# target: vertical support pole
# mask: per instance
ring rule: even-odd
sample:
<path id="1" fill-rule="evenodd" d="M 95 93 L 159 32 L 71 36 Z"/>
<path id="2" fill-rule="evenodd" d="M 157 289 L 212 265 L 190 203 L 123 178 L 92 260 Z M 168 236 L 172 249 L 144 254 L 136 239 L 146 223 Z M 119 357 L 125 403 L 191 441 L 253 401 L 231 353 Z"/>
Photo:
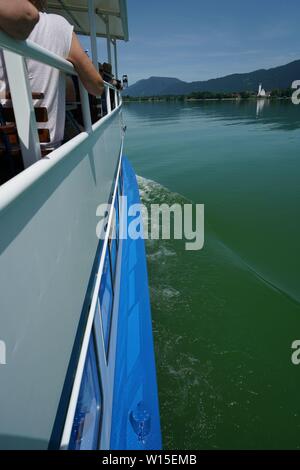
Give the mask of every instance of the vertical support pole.
<path id="1" fill-rule="evenodd" d="M 97 40 L 96 34 L 95 13 L 95 7 L 94 0 L 88 0 L 88 12 L 90 27 L 90 35 L 91 45 L 92 57 L 92 61 L 96 69 L 98 70 L 98 61 Z"/>
<path id="2" fill-rule="evenodd" d="M 106 27 L 107 45 L 107 59 L 109 64 L 113 63 L 112 62 L 111 47 L 110 27 L 109 29 L 109 18 L 107 15 L 106 20 Z"/>
<path id="3" fill-rule="evenodd" d="M 118 63 L 117 46 L 117 40 L 115 39 L 113 40 L 114 50 L 114 54 L 115 70 L 115 77 L 118 81 Z"/>
<path id="4" fill-rule="evenodd" d="M 79 80 L 79 87 L 81 102 L 83 118 L 84 126 L 86 132 L 90 133 L 92 130 L 91 114 L 90 110 L 90 106 L 89 102 L 88 93 L 84 87 L 80 79 Z"/>
<path id="5" fill-rule="evenodd" d="M 107 107 L 107 114 L 110 114 L 111 112 L 111 104 L 110 93 L 110 89 L 106 84 L 105 86 L 106 101 Z"/>
<path id="6" fill-rule="evenodd" d="M 3 50 L 4 58 L 13 106 L 20 144 L 24 165 L 25 169 L 33 164 L 41 158 L 41 152 L 35 115 L 32 100 L 32 93 L 29 82 L 24 58 L 21 56 L 7 50 Z M 19 80 L 15 80 L 17 76 Z"/>
<path id="7" fill-rule="evenodd" d="M 115 89 L 114 93 L 115 95 L 115 99 L 114 97 L 115 103 L 115 108 L 117 108 L 119 103 L 118 102 L 118 91 L 119 90 Z"/>

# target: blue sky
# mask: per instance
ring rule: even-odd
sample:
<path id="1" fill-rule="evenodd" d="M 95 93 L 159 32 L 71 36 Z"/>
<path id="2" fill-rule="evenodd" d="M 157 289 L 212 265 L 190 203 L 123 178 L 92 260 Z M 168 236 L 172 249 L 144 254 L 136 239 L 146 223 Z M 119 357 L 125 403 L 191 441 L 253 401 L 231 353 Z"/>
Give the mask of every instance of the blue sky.
<path id="1" fill-rule="evenodd" d="M 140 79 L 156 76 L 176 77 L 187 81 L 204 80 L 237 72 L 246 72 L 283 64 L 300 58 L 300 0 L 252 0 L 247 2 L 243 0 L 128 0 L 130 43 L 119 43 L 120 75 L 128 73 L 130 85 Z M 106 46 L 104 40 L 98 40 L 99 59 L 106 60 Z"/>

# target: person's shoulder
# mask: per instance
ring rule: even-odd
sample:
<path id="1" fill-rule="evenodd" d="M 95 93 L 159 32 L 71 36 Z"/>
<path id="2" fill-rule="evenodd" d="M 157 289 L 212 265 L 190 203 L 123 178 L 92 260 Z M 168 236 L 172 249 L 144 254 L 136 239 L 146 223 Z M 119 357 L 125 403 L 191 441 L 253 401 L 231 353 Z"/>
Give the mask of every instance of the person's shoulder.
<path id="1" fill-rule="evenodd" d="M 53 25 L 54 27 L 63 29 L 66 28 L 72 28 L 72 25 L 62 16 L 57 14 L 51 13 L 40 13 L 40 14 L 44 19 L 47 23 Z"/>

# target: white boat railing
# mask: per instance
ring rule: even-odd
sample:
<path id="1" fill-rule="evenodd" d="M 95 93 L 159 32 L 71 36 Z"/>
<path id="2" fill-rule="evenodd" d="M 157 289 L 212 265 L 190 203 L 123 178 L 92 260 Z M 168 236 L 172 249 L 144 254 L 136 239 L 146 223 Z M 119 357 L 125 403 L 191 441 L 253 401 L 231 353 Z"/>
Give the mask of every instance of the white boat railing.
<path id="1" fill-rule="evenodd" d="M 92 142 L 100 136 L 105 137 L 106 133 L 100 130 L 113 119 L 117 120 L 122 103 L 121 93 L 109 83 L 104 82 L 107 110 L 107 114 L 92 125 L 91 118 L 91 112 L 88 94 L 78 77 L 84 126 L 84 131 L 52 152 L 45 158 L 41 158 L 36 120 L 32 100 L 32 92 L 30 88 L 25 65 L 25 58 L 30 58 L 56 68 L 67 74 L 78 76 L 72 64 L 47 50 L 30 41 L 15 41 L 0 30 L 0 46 L 3 50 L 19 139 L 23 157 L 26 169 L 0 187 L 0 215 L 6 215 L 8 206 L 18 198 L 35 183 L 42 178 L 65 158 L 73 159 L 77 146 L 87 144 L 92 134 L 96 134 Z M 78 363 L 74 372 L 74 381 L 69 402 L 66 411 L 66 419 L 62 430 L 61 449 L 68 448 L 88 349 L 89 342 L 95 327 L 94 322 L 97 315 L 101 315 L 101 310 L 97 308 L 97 302 L 105 258 L 109 247 L 110 234 L 114 224 L 114 208 L 116 201 L 120 204 L 117 194 L 122 162 L 123 134 L 121 133 L 121 145 L 115 182 L 112 194 L 111 207 L 100 258 L 96 273 L 96 278 L 86 323 L 84 328 Z M 102 417 L 103 425 L 103 433 L 101 433 L 101 448 L 109 448 L 112 407 L 112 393 L 114 378 L 114 371 L 118 318 L 117 300 L 115 307 L 116 312 L 112 314 L 110 357 L 108 362 L 104 345 L 98 354 L 101 367 L 101 375 L 105 406 L 105 412 Z M 74 183 L 69 188 L 72 204 L 77 192 Z M 88 206 L 93 208 L 93 188 L 91 184 L 91 190 L 90 195 L 87 199 Z M 112 125 L 110 131 L 118 133 L 117 127 Z M 114 93 L 114 106 L 112 106 L 111 89 Z M 92 245 L 87 252 L 87 257 L 93 249 Z M 36 244 L 41 243 L 40 232 Z M 121 249 L 119 249 L 119 264 L 121 257 Z M 15 209 L 13 204 L 9 209 Z M 74 246 L 76 241 L 71 240 Z M 83 161 L 89 161 L 86 157 Z M 88 211 L 84 206 L 85 213 Z"/>
<path id="2" fill-rule="evenodd" d="M 87 320 L 76 370 L 64 426 L 61 442 L 61 450 L 68 449 L 71 436 L 78 399 L 90 341 L 93 329 L 95 329 L 95 318 L 97 314 L 101 316 L 101 308 L 99 304 L 99 295 L 105 260 L 107 254 L 109 241 L 113 226 L 115 222 L 115 212 L 114 208 L 117 200 L 120 196 L 117 197 L 119 182 L 121 175 L 123 145 L 122 143 L 115 182 L 110 203 L 107 208 L 110 206 L 109 214 L 106 227 L 102 233 L 103 244 L 92 296 Z M 112 394 L 114 379 L 116 348 L 118 317 L 118 306 L 114 304 L 112 317 L 111 333 L 110 360 L 108 361 L 103 340 L 104 334 L 101 320 L 101 330 L 95 333 L 100 336 L 101 340 L 100 342 L 101 346 L 98 351 L 98 356 L 101 372 L 102 393 L 105 394 L 105 401 L 111 402 L 109 407 L 106 403 L 103 419 L 108 420 L 110 429 L 111 424 L 112 406 Z M 102 433 L 101 440 L 103 447 L 109 449 L 110 439 L 110 431 L 107 435 L 107 431 Z M 118 223 L 123 224 L 122 219 Z M 97 313 L 97 305 L 99 310 Z M 119 205 L 119 212 L 121 208 Z"/>
<path id="3" fill-rule="evenodd" d="M 17 41 L 0 30 L 0 46 L 3 50 L 7 73 L 13 104 L 17 127 L 21 145 L 25 168 L 41 158 L 36 122 L 34 114 L 30 87 L 29 84 L 24 59 L 29 58 L 58 69 L 62 72 L 78 77 L 84 126 L 86 132 L 91 132 L 92 128 L 90 105 L 87 92 L 80 80 L 76 71 L 71 63 L 48 50 L 29 40 L 25 41 Z M 109 89 L 114 90 L 115 96 L 115 108 L 120 104 L 120 95 L 117 89 L 109 83 L 104 82 L 107 110 L 107 114 L 111 114 L 112 110 Z M 18 79 L 16 82 L 16 75 Z"/>
<path id="4" fill-rule="evenodd" d="M 104 82 L 107 110 L 107 114 L 92 125 L 91 118 L 91 113 L 88 93 L 80 80 L 76 71 L 71 63 L 46 49 L 29 40 L 19 42 L 0 30 L 0 47 L 3 51 L 7 74 L 20 144 L 25 170 L 0 187 L 0 212 L 22 192 L 35 181 L 44 175 L 50 168 L 67 155 L 101 126 L 121 107 L 122 103 L 121 93 L 111 84 Z M 84 127 L 84 131 L 52 152 L 45 158 L 41 158 L 41 151 L 32 99 L 32 93 L 30 87 L 25 65 L 25 58 L 30 58 L 56 68 L 65 73 L 77 76 L 79 85 L 80 97 Z M 115 106 L 112 110 L 110 95 L 110 90 L 114 91 Z M 32 165 L 41 160 L 44 165 Z"/>

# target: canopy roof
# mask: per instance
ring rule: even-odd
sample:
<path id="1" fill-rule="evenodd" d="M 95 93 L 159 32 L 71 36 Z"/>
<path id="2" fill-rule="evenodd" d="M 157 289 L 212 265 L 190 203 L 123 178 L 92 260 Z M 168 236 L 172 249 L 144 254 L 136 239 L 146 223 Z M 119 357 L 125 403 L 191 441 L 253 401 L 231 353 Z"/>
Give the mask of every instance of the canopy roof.
<path id="1" fill-rule="evenodd" d="M 108 22 L 109 29 L 110 38 L 115 39 L 128 41 L 129 36 L 128 31 L 127 6 L 127 0 L 94 0 L 95 10 L 95 17 L 96 33 L 98 37 L 107 37 L 107 22 Z M 47 11 L 59 14 L 65 17 L 69 22 L 73 24 L 76 33 L 84 35 L 90 35 L 90 30 L 88 10 L 88 0 L 49 0 Z"/>

